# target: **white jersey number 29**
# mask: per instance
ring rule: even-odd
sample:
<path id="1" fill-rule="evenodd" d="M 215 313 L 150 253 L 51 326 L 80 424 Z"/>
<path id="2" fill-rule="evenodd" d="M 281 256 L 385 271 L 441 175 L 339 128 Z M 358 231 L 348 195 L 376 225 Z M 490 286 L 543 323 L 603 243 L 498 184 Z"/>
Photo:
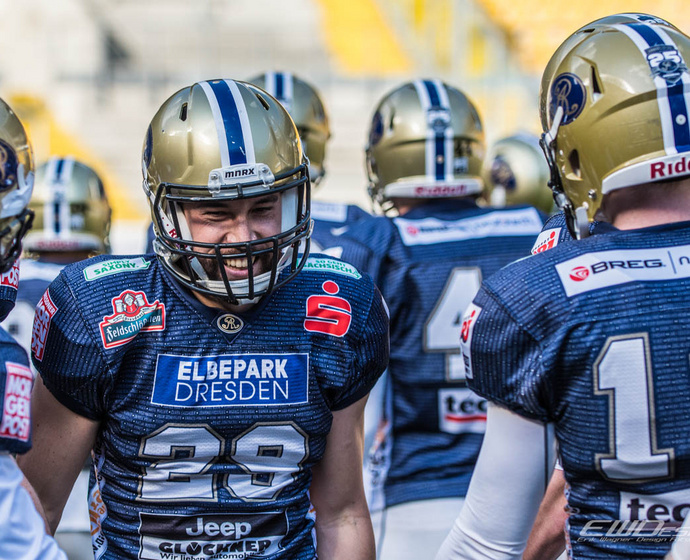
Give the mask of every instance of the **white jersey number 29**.
<path id="1" fill-rule="evenodd" d="M 631 482 L 669 477 L 671 473 L 671 462 L 674 456 L 673 449 L 657 449 L 653 381 L 648 336 L 645 332 L 632 335 L 609 338 L 594 365 L 595 385 L 595 394 L 609 396 L 609 405 L 611 453 L 607 454 L 597 454 L 596 459 L 599 470 L 607 479 Z"/>
<path id="2" fill-rule="evenodd" d="M 229 458 L 242 469 L 238 474 L 213 475 L 211 471 L 212 464 L 225 459 L 224 439 L 207 425 L 167 425 L 145 438 L 141 447 L 140 456 L 150 461 L 144 472 L 140 486 L 139 499 L 146 501 L 217 501 L 219 485 L 223 486 L 234 496 L 244 501 L 262 501 L 274 499 L 295 478 L 308 454 L 307 437 L 298 427 L 291 423 L 257 423 L 231 441 Z"/>

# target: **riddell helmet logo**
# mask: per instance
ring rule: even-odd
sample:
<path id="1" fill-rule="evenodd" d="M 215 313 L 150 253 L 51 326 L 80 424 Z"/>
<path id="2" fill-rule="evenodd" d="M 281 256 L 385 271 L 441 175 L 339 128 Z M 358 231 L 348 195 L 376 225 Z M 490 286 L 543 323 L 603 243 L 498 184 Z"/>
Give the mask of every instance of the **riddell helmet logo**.
<path id="1" fill-rule="evenodd" d="M 589 277 L 590 273 L 587 268 L 582 266 L 578 266 L 573 269 L 570 273 L 570 278 L 574 281 L 579 282 L 583 281 Z"/>

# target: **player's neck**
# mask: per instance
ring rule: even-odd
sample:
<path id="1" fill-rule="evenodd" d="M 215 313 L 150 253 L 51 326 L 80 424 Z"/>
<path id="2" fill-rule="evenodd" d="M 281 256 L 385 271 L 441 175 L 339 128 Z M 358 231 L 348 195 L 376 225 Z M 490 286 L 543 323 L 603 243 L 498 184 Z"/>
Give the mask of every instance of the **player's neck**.
<path id="1" fill-rule="evenodd" d="M 206 296 L 203 294 L 196 292 L 192 292 L 195 298 L 207 307 L 215 308 L 234 313 L 241 313 L 246 312 L 254 306 L 254 303 L 250 303 L 241 305 L 237 305 L 215 298 Z"/>
<path id="2" fill-rule="evenodd" d="M 690 181 L 685 180 L 672 183 L 652 183 L 621 189 L 606 195 L 602 209 L 610 222 L 617 228 L 623 230 L 644 228 L 690 220 Z"/>

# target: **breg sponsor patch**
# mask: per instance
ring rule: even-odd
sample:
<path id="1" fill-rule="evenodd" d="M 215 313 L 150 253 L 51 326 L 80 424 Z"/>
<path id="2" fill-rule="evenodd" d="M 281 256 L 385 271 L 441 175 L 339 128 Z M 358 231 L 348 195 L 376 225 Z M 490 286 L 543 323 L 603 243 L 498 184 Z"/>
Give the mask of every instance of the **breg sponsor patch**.
<path id="1" fill-rule="evenodd" d="M 288 405 L 308 402 L 309 355 L 305 353 L 293 354 L 228 354 L 208 356 L 186 356 L 162 354 L 158 356 L 152 398 L 152 403 L 167 406 L 196 407 L 274 405 Z"/>
<path id="2" fill-rule="evenodd" d="M 138 558 L 145 560 L 175 560 L 223 558 L 244 559 L 254 559 L 272 557 L 281 550 L 280 543 L 286 536 L 288 529 L 288 522 L 285 513 L 269 512 L 267 513 L 231 513 L 193 516 L 159 515 L 140 513 L 140 549 Z"/>
<path id="3" fill-rule="evenodd" d="M 595 290 L 636 281 L 646 282 L 690 278 L 690 245 L 682 246 L 648 249 L 605 251 L 585 254 L 555 265 L 557 272 L 568 297 Z"/>

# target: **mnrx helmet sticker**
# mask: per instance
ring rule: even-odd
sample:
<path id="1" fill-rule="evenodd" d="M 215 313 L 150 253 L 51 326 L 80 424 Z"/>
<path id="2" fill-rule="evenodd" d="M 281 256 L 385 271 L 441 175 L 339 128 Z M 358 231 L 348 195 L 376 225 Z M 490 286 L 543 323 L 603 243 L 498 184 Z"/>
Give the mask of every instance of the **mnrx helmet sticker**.
<path id="1" fill-rule="evenodd" d="M 18 159 L 15 150 L 6 142 L 0 139 L 0 190 L 4 190 L 13 186 L 17 183 L 18 177 Z"/>
<path id="2" fill-rule="evenodd" d="M 99 325 L 103 344 L 106 349 L 122 345 L 136 337 L 139 332 L 161 331 L 165 330 L 165 307 L 157 300 L 150 304 L 144 292 L 138 292 L 126 290 L 111 300 L 114 314 L 109 316 L 105 316 Z"/>
<path id="3" fill-rule="evenodd" d="M 552 121 L 559 106 L 563 108 L 564 116 L 561 125 L 566 125 L 575 120 L 581 113 L 584 107 L 586 100 L 586 89 L 579 77 L 571 73 L 565 73 L 560 75 L 555 79 L 551 88 L 549 112 Z"/>
<path id="4" fill-rule="evenodd" d="M 304 322 L 304 329 L 311 332 L 317 332 L 338 337 L 344 336 L 349 330 L 352 318 L 352 309 L 350 303 L 346 299 L 334 296 L 341 290 L 335 282 L 329 280 L 323 283 L 322 288 L 328 295 L 313 295 L 307 298 L 306 305 L 306 318 Z"/>
<path id="5" fill-rule="evenodd" d="M 239 317 L 231 313 L 227 313 L 220 316 L 216 321 L 217 327 L 223 332 L 229 334 L 235 334 L 241 331 L 244 325 L 243 320 Z"/>
<path id="6" fill-rule="evenodd" d="M 674 46 L 662 44 L 653 46 L 645 50 L 646 57 L 654 78 L 659 77 L 665 80 L 669 86 L 673 86 L 681 80 L 683 73 L 689 71 L 678 51 Z"/>

